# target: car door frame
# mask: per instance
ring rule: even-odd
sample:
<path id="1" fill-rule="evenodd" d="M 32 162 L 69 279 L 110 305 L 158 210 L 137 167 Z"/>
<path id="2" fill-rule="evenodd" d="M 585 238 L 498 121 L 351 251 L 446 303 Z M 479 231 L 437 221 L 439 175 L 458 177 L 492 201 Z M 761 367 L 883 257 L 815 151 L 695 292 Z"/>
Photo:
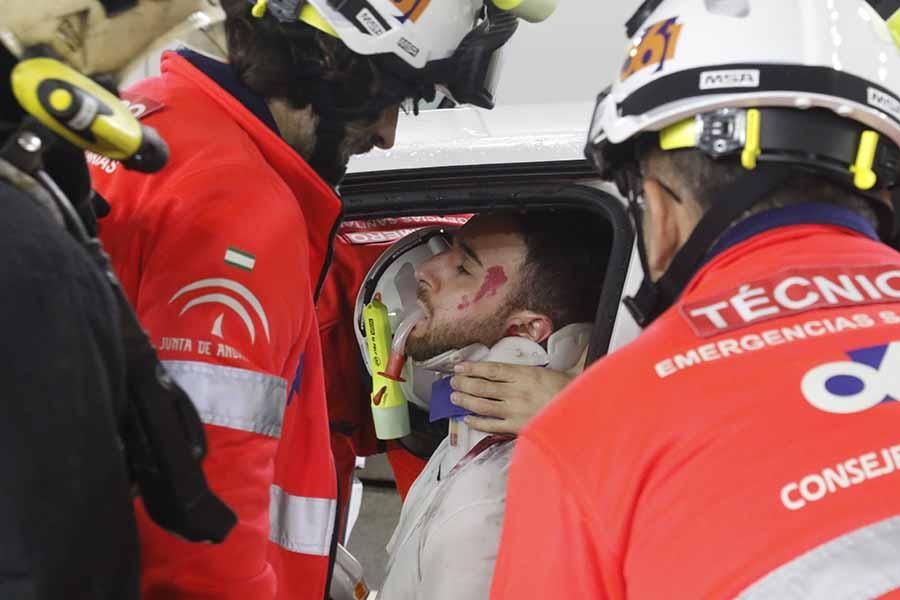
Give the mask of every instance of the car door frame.
<path id="1" fill-rule="evenodd" d="M 501 212 L 543 209 L 573 209 L 586 210 L 599 214 L 610 223 L 613 234 L 608 265 L 604 277 L 603 288 L 596 312 L 587 359 L 587 365 L 608 353 L 633 262 L 634 232 L 623 202 L 607 185 L 600 183 L 586 160 L 546 162 L 456 166 L 355 173 L 347 177 L 340 190 L 344 205 L 343 220 L 360 220 L 396 217 Z"/>

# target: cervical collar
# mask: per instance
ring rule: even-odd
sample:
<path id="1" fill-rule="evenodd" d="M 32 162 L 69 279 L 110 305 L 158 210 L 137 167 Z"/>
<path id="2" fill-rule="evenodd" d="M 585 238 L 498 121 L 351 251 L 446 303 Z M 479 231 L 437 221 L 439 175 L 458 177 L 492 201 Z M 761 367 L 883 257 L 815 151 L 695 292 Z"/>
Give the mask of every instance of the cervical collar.
<path id="1" fill-rule="evenodd" d="M 455 365 L 465 362 L 498 362 L 529 366 L 546 366 L 554 370 L 565 371 L 571 369 L 577 364 L 589 342 L 592 324 L 588 323 L 572 323 L 555 332 L 548 338 L 546 350 L 540 345 L 528 339 L 516 336 L 502 338 L 491 348 L 479 343 L 469 345 L 463 348 L 448 351 L 424 361 L 409 361 L 412 382 L 404 382 L 414 393 L 407 393 L 407 398 L 427 411 L 431 403 L 424 403 L 422 399 L 431 397 L 430 387 L 436 381 L 452 373 Z"/>
<path id="2" fill-rule="evenodd" d="M 431 372 L 434 378 L 431 391 L 429 411 L 431 421 L 449 417 L 451 421 L 451 464 L 454 464 L 488 434 L 469 429 L 461 419 L 470 412 L 451 403 L 449 397 L 452 391 L 448 374 L 452 374 L 455 365 L 465 361 L 495 362 L 526 366 L 544 366 L 561 371 L 566 371 L 576 366 L 589 342 L 592 323 L 575 323 L 562 328 L 548 338 L 546 351 L 541 345 L 522 337 L 503 337 L 491 349 L 481 344 L 472 344 L 462 349 L 449 351 L 431 359 L 415 364 L 416 378 L 422 370 Z"/>
<path id="3" fill-rule="evenodd" d="M 533 366 L 547 366 L 556 370 L 568 370 L 575 366 L 589 342 L 592 324 L 588 323 L 573 323 L 562 328 L 549 336 L 546 350 L 540 345 L 526 338 L 515 336 L 503 338 L 490 348 L 478 343 L 469 345 L 461 349 L 451 350 L 427 360 L 418 362 L 412 361 L 416 368 L 442 373 L 451 373 L 456 364 L 468 361 L 502 362 L 506 363 Z"/>

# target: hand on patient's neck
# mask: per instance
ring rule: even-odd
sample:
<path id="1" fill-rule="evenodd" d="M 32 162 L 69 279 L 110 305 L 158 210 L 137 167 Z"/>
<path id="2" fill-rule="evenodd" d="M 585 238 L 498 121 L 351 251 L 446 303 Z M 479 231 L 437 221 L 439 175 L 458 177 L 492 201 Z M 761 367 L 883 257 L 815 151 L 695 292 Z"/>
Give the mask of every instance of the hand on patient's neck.
<path id="1" fill-rule="evenodd" d="M 458 365 L 450 384 L 454 390 L 450 401 L 476 414 L 465 417 L 465 424 L 482 432 L 497 434 L 516 434 L 573 379 L 576 375 L 547 368 L 485 362 L 468 362 Z"/>

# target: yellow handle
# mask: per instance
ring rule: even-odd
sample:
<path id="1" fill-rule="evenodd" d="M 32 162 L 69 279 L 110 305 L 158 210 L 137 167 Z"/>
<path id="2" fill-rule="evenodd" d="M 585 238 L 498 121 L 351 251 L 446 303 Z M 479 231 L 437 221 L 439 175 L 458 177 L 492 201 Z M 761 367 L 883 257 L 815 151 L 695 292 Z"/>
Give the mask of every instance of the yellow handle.
<path id="1" fill-rule="evenodd" d="M 900 8 L 887 20 L 887 24 L 895 42 L 899 49 L 900 47 Z"/>
<path id="2" fill-rule="evenodd" d="M 140 149 L 143 138 L 142 126 L 117 97 L 88 78 L 60 62 L 49 58 L 34 58 L 20 61 L 14 68 L 11 74 L 12 90 L 20 105 L 31 115 L 57 134 L 78 147 L 118 160 L 126 160 L 133 157 Z"/>
<path id="3" fill-rule="evenodd" d="M 689 148 L 695 147 L 697 142 L 697 132 L 696 119 L 691 117 L 665 127 L 660 133 L 660 148 L 663 150 L 669 150 Z"/>
<path id="4" fill-rule="evenodd" d="M 257 0 L 251 10 L 251 15 L 256 18 L 260 19 L 264 17 L 267 9 L 267 0 Z"/>
<path id="5" fill-rule="evenodd" d="M 854 175 L 854 185 L 861 190 L 870 190 L 876 185 L 878 178 L 873 169 L 877 147 L 880 138 L 879 134 L 871 130 L 867 130 L 862 133 L 857 153 L 856 162 L 850 166 L 850 170 Z"/>
<path id="6" fill-rule="evenodd" d="M 746 116 L 746 139 L 744 149 L 741 156 L 741 162 L 743 167 L 748 170 L 754 170 L 757 165 L 757 160 L 761 152 L 761 116 L 759 110 L 755 109 L 748 109 Z"/>

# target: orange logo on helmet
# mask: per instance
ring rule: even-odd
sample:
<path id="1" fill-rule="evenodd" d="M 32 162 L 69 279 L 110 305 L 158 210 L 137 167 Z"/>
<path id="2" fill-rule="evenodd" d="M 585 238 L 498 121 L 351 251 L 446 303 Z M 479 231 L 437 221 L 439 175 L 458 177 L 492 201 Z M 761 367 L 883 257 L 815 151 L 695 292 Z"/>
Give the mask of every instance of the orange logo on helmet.
<path id="1" fill-rule="evenodd" d="M 658 72 L 663 69 L 667 60 L 674 58 L 681 31 L 683 26 L 676 23 L 678 17 L 674 17 L 667 20 L 656 23 L 647 28 L 639 43 L 631 48 L 621 71 L 620 81 L 624 81 L 636 72 L 653 65 L 659 65 L 654 72 Z"/>
<path id="2" fill-rule="evenodd" d="M 409 20 L 416 22 L 428 6 L 431 0 L 392 0 L 395 6 L 404 14 L 398 19 L 402 22 Z"/>

